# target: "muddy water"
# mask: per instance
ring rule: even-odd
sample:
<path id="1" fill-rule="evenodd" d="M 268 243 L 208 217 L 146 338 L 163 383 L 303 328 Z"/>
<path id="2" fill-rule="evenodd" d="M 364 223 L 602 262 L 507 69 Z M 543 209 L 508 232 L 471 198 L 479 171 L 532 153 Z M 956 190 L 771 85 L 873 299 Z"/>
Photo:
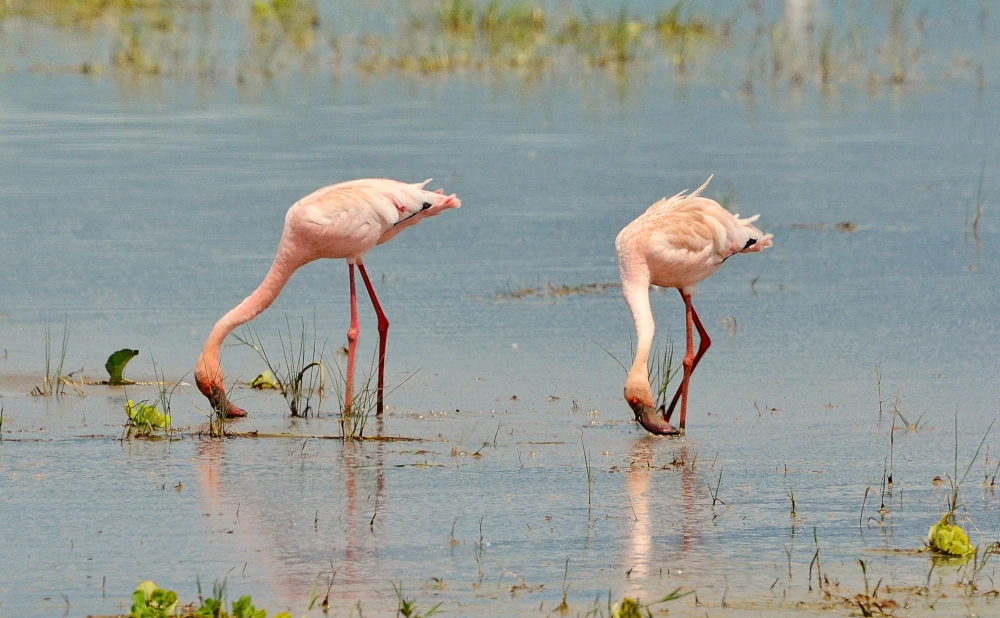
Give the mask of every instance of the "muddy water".
<path id="1" fill-rule="evenodd" d="M 133 81 L 16 69 L 0 79 L 0 338 L 0 395 L 4 410 L 0 456 L 0 615 L 115 614 L 142 577 L 194 599 L 196 583 L 228 577 L 231 597 L 250 592 L 259 605 L 305 614 L 315 580 L 340 614 L 356 603 L 376 615 L 396 607 L 395 581 L 426 610 L 438 602 L 453 615 L 551 614 L 559 603 L 567 558 L 570 612 L 588 612 L 597 594 L 655 599 L 678 587 L 698 592 L 673 607 L 735 615 L 822 608 L 865 590 L 858 559 L 865 560 L 871 585 L 924 586 L 932 564 L 928 556 L 885 551 L 915 549 L 940 514 L 947 490 L 931 481 L 955 471 L 954 420 L 957 413 L 960 477 L 994 417 L 997 322 L 996 200 L 998 76 L 987 61 L 984 85 L 948 74 L 951 43 L 976 16 L 930 13 L 938 38 L 928 37 L 921 81 L 902 89 L 766 90 L 750 101 L 723 69 L 678 85 L 663 66 L 640 73 L 625 94 L 608 74 L 525 85 L 516 78 L 341 76 L 294 71 L 251 93 L 223 83 L 206 90 L 157 78 Z M 287 205 L 318 186 L 365 175 L 424 180 L 461 195 L 463 206 L 401 235 L 366 258 L 390 321 L 388 382 L 408 381 L 391 395 L 381 433 L 417 441 L 343 444 L 329 399 L 317 419 L 290 419 L 279 395 L 236 389 L 251 417 L 235 426 L 246 437 L 217 441 L 191 436 L 204 421 L 197 392 L 182 386 L 172 400 L 179 441 L 120 441 L 124 400 L 153 397 L 153 389 L 85 386 L 86 397 L 29 397 L 44 368 L 46 324 L 57 349 L 65 322 L 70 327 L 66 367 L 99 378 L 108 353 L 126 346 L 142 350 L 126 375 L 151 379 L 154 359 L 172 380 L 186 376 L 213 322 L 255 287 L 271 262 Z M 761 219 L 776 246 L 729 263 L 700 287 L 695 303 L 714 340 L 693 381 L 688 438 L 672 441 L 644 436 L 619 398 L 624 372 L 603 348 L 628 362 L 631 319 L 617 293 L 512 299 L 503 294 L 528 287 L 615 282 L 613 239 L 618 230 L 657 198 L 699 185 L 715 173 L 707 193 Z M 342 344 L 348 321 L 346 267 L 332 261 L 304 267 L 254 326 L 270 350 L 280 351 L 279 330 L 307 321 L 332 348 Z M 962 520 L 976 543 L 990 544 L 1000 529 L 994 494 L 981 481 L 995 466 L 1000 445 L 991 433 L 965 482 Z M 660 345 L 684 326 L 677 294 L 653 295 Z M 955 565 L 941 565 L 930 576 L 940 607 L 965 604 Z M 227 375 L 246 381 L 264 369 L 254 352 L 234 344 L 223 351 Z M 809 589 L 815 532 L 832 601 Z M 362 359 L 373 355 L 375 320 L 362 295 Z M 891 453 L 894 487 L 881 517 L 879 489 Z M 897 431 L 890 451 L 893 407 L 919 429 Z M 971 231 L 983 161 L 985 211 Z M 927 596 L 910 596 L 913 613 L 929 612 Z M 252 431 L 299 436 L 250 439 Z M 882 417 L 874 367 L 881 371 Z"/>

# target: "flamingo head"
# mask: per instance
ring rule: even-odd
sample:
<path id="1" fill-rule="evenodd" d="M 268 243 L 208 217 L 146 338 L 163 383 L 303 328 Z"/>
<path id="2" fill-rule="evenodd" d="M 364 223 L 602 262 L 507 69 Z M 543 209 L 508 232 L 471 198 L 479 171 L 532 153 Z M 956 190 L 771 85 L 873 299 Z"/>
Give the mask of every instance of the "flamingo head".
<path id="1" fill-rule="evenodd" d="M 220 370 L 217 366 L 214 371 L 201 359 L 199 359 L 195 372 L 195 382 L 200 392 L 208 399 L 213 410 L 224 411 L 227 418 L 238 418 L 246 416 L 246 412 L 233 404 L 228 400 Z"/>
<path id="2" fill-rule="evenodd" d="M 679 429 L 674 429 L 655 407 L 652 393 L 646 376 L 638 376 L 634 379 L 631 374 L 626 382 L 624 393 L 625 399 L 634 413 L 636 421 L 640 423 L 644 429 L 653 434 L 660 435 L 679 435 Z"/>

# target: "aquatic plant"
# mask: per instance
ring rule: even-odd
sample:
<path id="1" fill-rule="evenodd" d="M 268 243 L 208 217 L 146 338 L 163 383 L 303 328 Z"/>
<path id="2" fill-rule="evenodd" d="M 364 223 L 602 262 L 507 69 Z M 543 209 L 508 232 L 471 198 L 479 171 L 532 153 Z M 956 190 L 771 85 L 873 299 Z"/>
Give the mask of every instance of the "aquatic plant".
<path id="1" fill-rule="evenodd" d="M 720 470 L 716 485 L 713 489 L 710 483 L 709 485 L 709 489 L 712 496 L 712 506 L 714 507 L 716 503 L 720 503 L 725 506 L 727 504 L 719 498 L 719 493 L 721 485 L 721 481 L 723 476 L 723 468 L 724 467 L 720 466 Z"/>
<path id="2" fill-rule="evenodd" d="M 232 618 L 266 618 L 267 612 L 264 610 L 258 610 L 253 604 L 250 595 L 246 595 L 241 597 L 232 604 Z"/>
<path id="3" fill-rule="evenodd" d="M 556 39 L 561 42 L 572 45 L 585 54 L 592 65 L 599 67 L 613 65 L 621 67 L 637 60 L 642 34 L 646 26 L 644 22 L 631 18 L 627 6 L 623 6 L 615 18 L 598 18 L 588 10 L 584 11 L 583 19 L 573 17 L 568 20 Z"/>
<path id="4" fill-rule="evenodd" d="M 146 39 L 147 26 L 142 21 L 129 21 L 122 23 L 118 30 L 112 49 L 110 60 L 112 66 L 118 69 L 130 71 L 135 74 L 158 75 L 162 72 L 162 65 L 146 51 L 152 46 Z"/>
<path id="5" fill-rule="evenodd" d="M 253 379 L 249 384 L 250 387 L 256 390 L 280 390 L 280 385 L 271 370 L 266 370 Z"/>
<path id="6" fill-rule="evenodd" d="M 889 7 L 888 37 L 884 47 L 884 61 L 888 66 L 890 73 L 888 80 L 895 85 L 901 85 L 908 81 L 910 68 L 919 56 L 920 52 L 919 46 L 912 46 L 909 40 L 909 34 L 905 19 L 910 0 L 891 0 Z"/>
<path id="7" fill-rule="evenodd" d="M 628 597 L 623 598 L 617 602 L 613 601 L 610 591 L 608 593 L 606 607 L 600 607 L 601 595 L 597 595 L 591 610 L 587 612 L 586 616 L 594 616 L 600 618 L 644 618 L 652 615 L 651 608 L 657 605 L 674 601 L 695 593 L 694 589 L 682 593 L 680 587 L 657 600 L 647 604 L 642 604 L 640 599 Z"/>
<path id="8" fill-rule="evenodd" d="M 581 442 L 587 479 L 588 497 L 588 510 L 590 509 L 592 500 L 592 492 L 593 472 L 591 466 L 590 458 L 584 442 L 583 430 L 581 428 Z"/>
<path id="9" fill-rule="evenodd" d="M 564 571 L 564 575 L 562 587 L 562 594 L 561 603 L 554 609 L 561 614 L 565 614 L 569 611 L 569 607 L 567 603 L 567 599 L 569 587 L 568 582 L 568 568 L 569 558 L 567 557 L 565 562 Z"/>
<path id="10" fill-rule="evenodd" d="M 251 326 L 244 326 L 242 337 L 236 337 L 239 342 L 252 348 L 264 362 L 270 375 L 261 374 L 250 384 L 255 388 L 268 388 L 275 383 L 285 400 L 292 417 L 308 417 L 311 412 L 315 416 L 320 410 L 325 389 L 325 369 L 322 350 L 327 343 L 319 344 L 314 317 L 311 343 L 303 318 L 297 344 L 293 338 L 289 321 L 286 317 L 286 330 L 284 334 L 279 328 L 279 338 L 284 364 L 272 362 L 260 337 Z M 313 397 L 317 398 L 315 410 L 313 406 Z"/>
<path id="11" fill-rule="evenodd" d="M 177 388 L 179 387 L 184 376 L 172 384 L 174 385 L 168 389 L 168 383 L 166 382 L 165 375 L 162 370 L 150 355 L 153 367 L 154 379 L 156 383 L 158 392 L 157 402 L 164 414 L 169 418 L 171 414 L 172 402 L 172 397 Z"/>
<path id="12" fill-rule="evenodd" d="M 935 524 L 931 526 L 928 532 L 928 545 L 932 550 L 943 554 L 955 556 L 965 556 L 977 551 L 971 544 L 967 536 L 960 526 L 954 523 L 954 511 L 949 511 Z"/>
<path id="13" fill-rule="evenodd" d="M 135 403 L 129 398 L 124 405 L 124 409 L 128 418 L 125 429 L 126 436 L 136 435 L 140 437 L 149 437 L 154 435 L 156 429 L 161 429 L 168 434 L 171 424 L 170 415 L 161 413 L 155 406 L 143 401 Z"/>
<path id="14" fill-rule="evenodd" d="M 278 46 L 287 41 L 297 50 L 305 51 L 315 43 L 320 25 L 320 13 L 316 0 L 254 0 L 251 6 L 250 21 L 254 36 L 255 43 L 260 50 L 272 54 L 276 51 Z"/>
<path id="15" fill-rule="evenodd" d="M 65 386 L 68 381 L 68 376 L 63 373 L 64 369 L 70 331 L 67 318 L 64 323 L 62 343 L 58 366 L 53 370 L 52 366 L 53 362 L 51 347 L 51 331 L 50 324 L 46 321 L 45 340 L 45 368 L 42 386 L 35 386 L 30 394 L 40 396 L 61 396 L 65 391 Z"/>
<path id="16" fill-rule="evenodd" d="M 177 595 L 174 591 L 159 589 L 155 583 L 145 579 L 139 583 L 132 595 L 133 602 L 129 614 L 130 618 L 168 618 L 174 614 L 178 601 Z"/>
<path id="17" fill-rule="evenodd" d="M 139 354 L 139 350 L 127 349 L 127 348 L 116 351 L 109 356 L 105 364 L 105 368 L 109 375 L 108 385 L 128 385 L 135 383 L 123 377 L 123 371 L 128 363 Z"/>
<path id="18" fill-rule="evenodd" d="M 659 14 L 654 25 L 656 32 L 662 37 L 669 39 L 711 38 L 715 35 L 713 28 L 706 19 L 695 14 L 688 0 L 679 0 L 669 8 Z"/>
<path id="19" fill-rule="evenodd" d="M 451 34 L 465 36 L 473 36 L 475 32 L 474 7 L 472 0 L 441 0 L 437 10 L 437 18 L 440 28 L 446 32 Z"/>
<path id="20" fill-rule="evenodd" d="M 651 385 L 653 384 L 654 406 L 657 411 L 662 413 L 666 408 L 669 384 L 681 369 L 679 365 L 674 368 L 674 345 L 668 334 L 667 342 L 664 347 L 662 356 L 654 351 L 647 374 Z"/>
<path id="21" fill-rule="evenodd" d="M 14 16 L 47 22 L 58 27 L 88 28 L 100 20 L 112 15 L 121 15 L 132 11 L 136 3 L 132 0 L 4 0 L 0 5 L 0 19 L 10 16 Z"/>
<path id="22" fill-rule="evenodd" d="M 523 46 L 537 42 L 538 37 L 544 33 L 546 25 L 545 12 L 539 4 L 532 2 L 516 2 L 508 5 L 499 0 L 492 0 L 484 9 L 478 21 L 479 32 L 485 40 L 491 51 L 495 53 L 506 45 Z"/>
<path id="23" fill-rule="evenodd" d="M 402 583 L 398 584 L 391 582 L 396 595 L 398 603 L 396 616 L 402 616 L 405 618 L 427 618 L 435 614 L 442 603 L 436 604 L 425 613 L 420 613 L 415 604 L 415 599 L 408 599 L 404 597 Z"/>
<path id="24" fill-rule="evenodd" d="M 821 589 L 823 586 L 823 582 L 821 569 L 820 552 L 820 547 L 818 543 L 818 535 L 817 528 L 814 526 L 813 534 L 815 547 L 815 552 L 809 564 L 809 581 L 808 588 L 811 593 L 812 589 L 812 577 L 814 565 L 817 579 L 817 584 Z"/>

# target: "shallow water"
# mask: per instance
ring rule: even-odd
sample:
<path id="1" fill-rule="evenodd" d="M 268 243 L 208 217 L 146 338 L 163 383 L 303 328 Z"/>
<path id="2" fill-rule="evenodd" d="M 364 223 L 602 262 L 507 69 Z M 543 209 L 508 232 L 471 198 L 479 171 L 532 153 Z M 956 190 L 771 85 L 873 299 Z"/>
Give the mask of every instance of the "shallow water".
<path id="1" fill-rule="evenodd" d="M 987 52 L 997 44 L 995 15 L 975 53 L 984 50 L 985 85 L 944 74 L 955 41 L 976 16 L 931 13 L 921 78 L 905 88 L 759 89 L 749 100 L 724 66 L 677 83 L 656 63 L 634 76 L 624 96 L 614 76 L 597 72 L 526 85 L 515 76 L 373 76 L 293 69 L 258 89 L 157 78 L 122 79 L 28 70 L 21 60 L 0 81 L 0 338 L 0 401 L 4 408 L 0 448 L 0 616 L 121 613 L 138 579 L 150 578 L 192 600 L 196 583 L 228 577 L 231 598 L 250 592 L 258 606 L 304 614 L 318 573 L 321 599 L 332 572 L 331 604 L 342 615 L 358 601 L 376 616 L 396 607 L 395 581 L 426 610 L 436 603 L 453 615 L 549 614 L 559 605 L 566 559 L 571 614 L 590 611 L 597 593 L 654 600 L 678 587 L 698 591 L 670 608 L 737 615 L 843 606 L 808 591 L 814 529 L 834 597 L 863 593 L 862 558 L 872 583 L 923 587 L 932 563 L 927 556 L 881 552 L 917 547 L 941 512 L 947 491 L 930 480 L 955 473 L 954 418 L 958 415 L 960 477 L 994 417 L 998 293 L 995 220 L 999 78 Z M 347 443 L 315 438 L 340 434 L 331 398 L 316 419 L 291 419 L 279 395 L 238 388 L 236 398 L 252 415 L 235 425 L 244 438 L 121 442 L 123 401 L 156 396 L 152 388 L 85 386 L 87 396 L 29 397 L 44 372 L 46 326 L 57 349 L 65 322 L 70 328 L 66 367 L 99 379 L 106 355 L 125 346 L 142 350 L 125 375 L 151 380 L 154 360 L 171 380 L 186 377 L 214 320 L 256 287 L 271 262 L 287 205 L 319 186 L 365 175 L 424 180 L 459 194 L 464 207 L 409 230 L 365 259 L 391 323 L 387 372 L 393 391 L 381 432 L 419 441 Z M 699 186 L 712 173 L 709 197 L 728 198 L 776 237 L 772 250 L 730 261 L 700 287 L 695 304 L 714 341 L 694 378 L 687 439 L 645 437 L 621 399 L 622 370 L 602 347 L 627 363 L 632 321 L 617 291 L 552 298 L 503 298 L 520 287 L 616 282 L 613 240 L 619 229 L 659 197 Z M 270 350 L 280 351 L 278 331 L 312 321 L 331 348 L 341 345 L 348 324 L 346 267 L 337 261 L 304 266 L 254 327 Z M 994 496 L 980 481 L 997 463 L 992 433 L 965 483 L 963 520 L 975 543 L 992 543 L 1000 529 Z M 672 290 L 653 296 L 658 343 L 682 340 L 682 304 Z M 875 519 L 896 401 L 918 431 L 896 431 L 892 458 L 895 486 L 884 521 Z M 173 397 L 174 426 L 196 430 L 204 421 L 199 393 L 183 386 Z M 233 344 L 222 355 L 228 377 L 246 382 L 265 368 L 252 350 Z M 934 569 L 948 596 L 938 607 L 964 607 L 955 566 Z M 361 292 L 363 367 L 373 354 L 376 321 Z M 984 211 L 975 236 L 970 229 L 984 160 Z M 298 438 L 247 438 L 253 432 L 293 432 Z M 880 416 L 874 367 L 880 367 L 884 415 Z M 913 596 L 912 613 L 927 612 L 928 598 Z M 585 448 L 594 471 L 589 508 Z M 833 229 L 842 220 L 857 224 L 850 234 Z M 789 490 L 794 492 L 798 517 L 789 518 Z M 989 613 L 989 600 L 976 597 L 972 607 Z"/>

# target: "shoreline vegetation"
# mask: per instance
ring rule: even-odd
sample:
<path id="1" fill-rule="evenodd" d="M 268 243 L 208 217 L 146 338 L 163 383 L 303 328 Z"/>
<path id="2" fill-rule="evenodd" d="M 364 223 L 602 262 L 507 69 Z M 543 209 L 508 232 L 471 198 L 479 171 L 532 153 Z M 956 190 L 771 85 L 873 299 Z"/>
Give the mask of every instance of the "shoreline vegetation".
<path id="1" fill-rule="evenodd" d="M 412 77 L 459 74 L 511 75 L 528 82 L 592 72 L 620 80 L 648 76 L 650 67 L 665 67 L 676 81 L 705 77 L 725 80 L 726 86 L 751 99 L 758 90 L 818 88 L 823 93 L 842 86 L 875 94 L 882 88 L 917 84 L 935 76 L 939 69 L 924 67 L 926 37 L 933 36 L 927 19 L 902 0 L 851 6 L 843 16 L 819 19 L 814 1 L 786 2 L 785 12 L 771 16 L 760 1 L 735 2 L 724 7 L 691 0 L 668 2 L 652 15 L 642 15 L 624 3 L 599 11 L 562 4 L 551 6 L 532 0 L 443 0 L 387 6 L 380 29 L 355 16 L 335 15 L 315 0 L 75 0 L 0 0 L 0 44 L 20 33 L 55 32 L 69 41 L 65 62 L 32 59 L 30 50 L 11 55 L 15 64 L 0 65 L 0 74 L 23 71 L 137 78 L 216 80 L 241 86 L 271 80 L 293 71 L 326 71 L 335 79 L 352 70 L 359 76 L 391 75 Z M 984 60 L 957 51 L 941 77 L 985 86 Z M 988 37 L 984 12 L 974 44 L 982 45 Z"/>

